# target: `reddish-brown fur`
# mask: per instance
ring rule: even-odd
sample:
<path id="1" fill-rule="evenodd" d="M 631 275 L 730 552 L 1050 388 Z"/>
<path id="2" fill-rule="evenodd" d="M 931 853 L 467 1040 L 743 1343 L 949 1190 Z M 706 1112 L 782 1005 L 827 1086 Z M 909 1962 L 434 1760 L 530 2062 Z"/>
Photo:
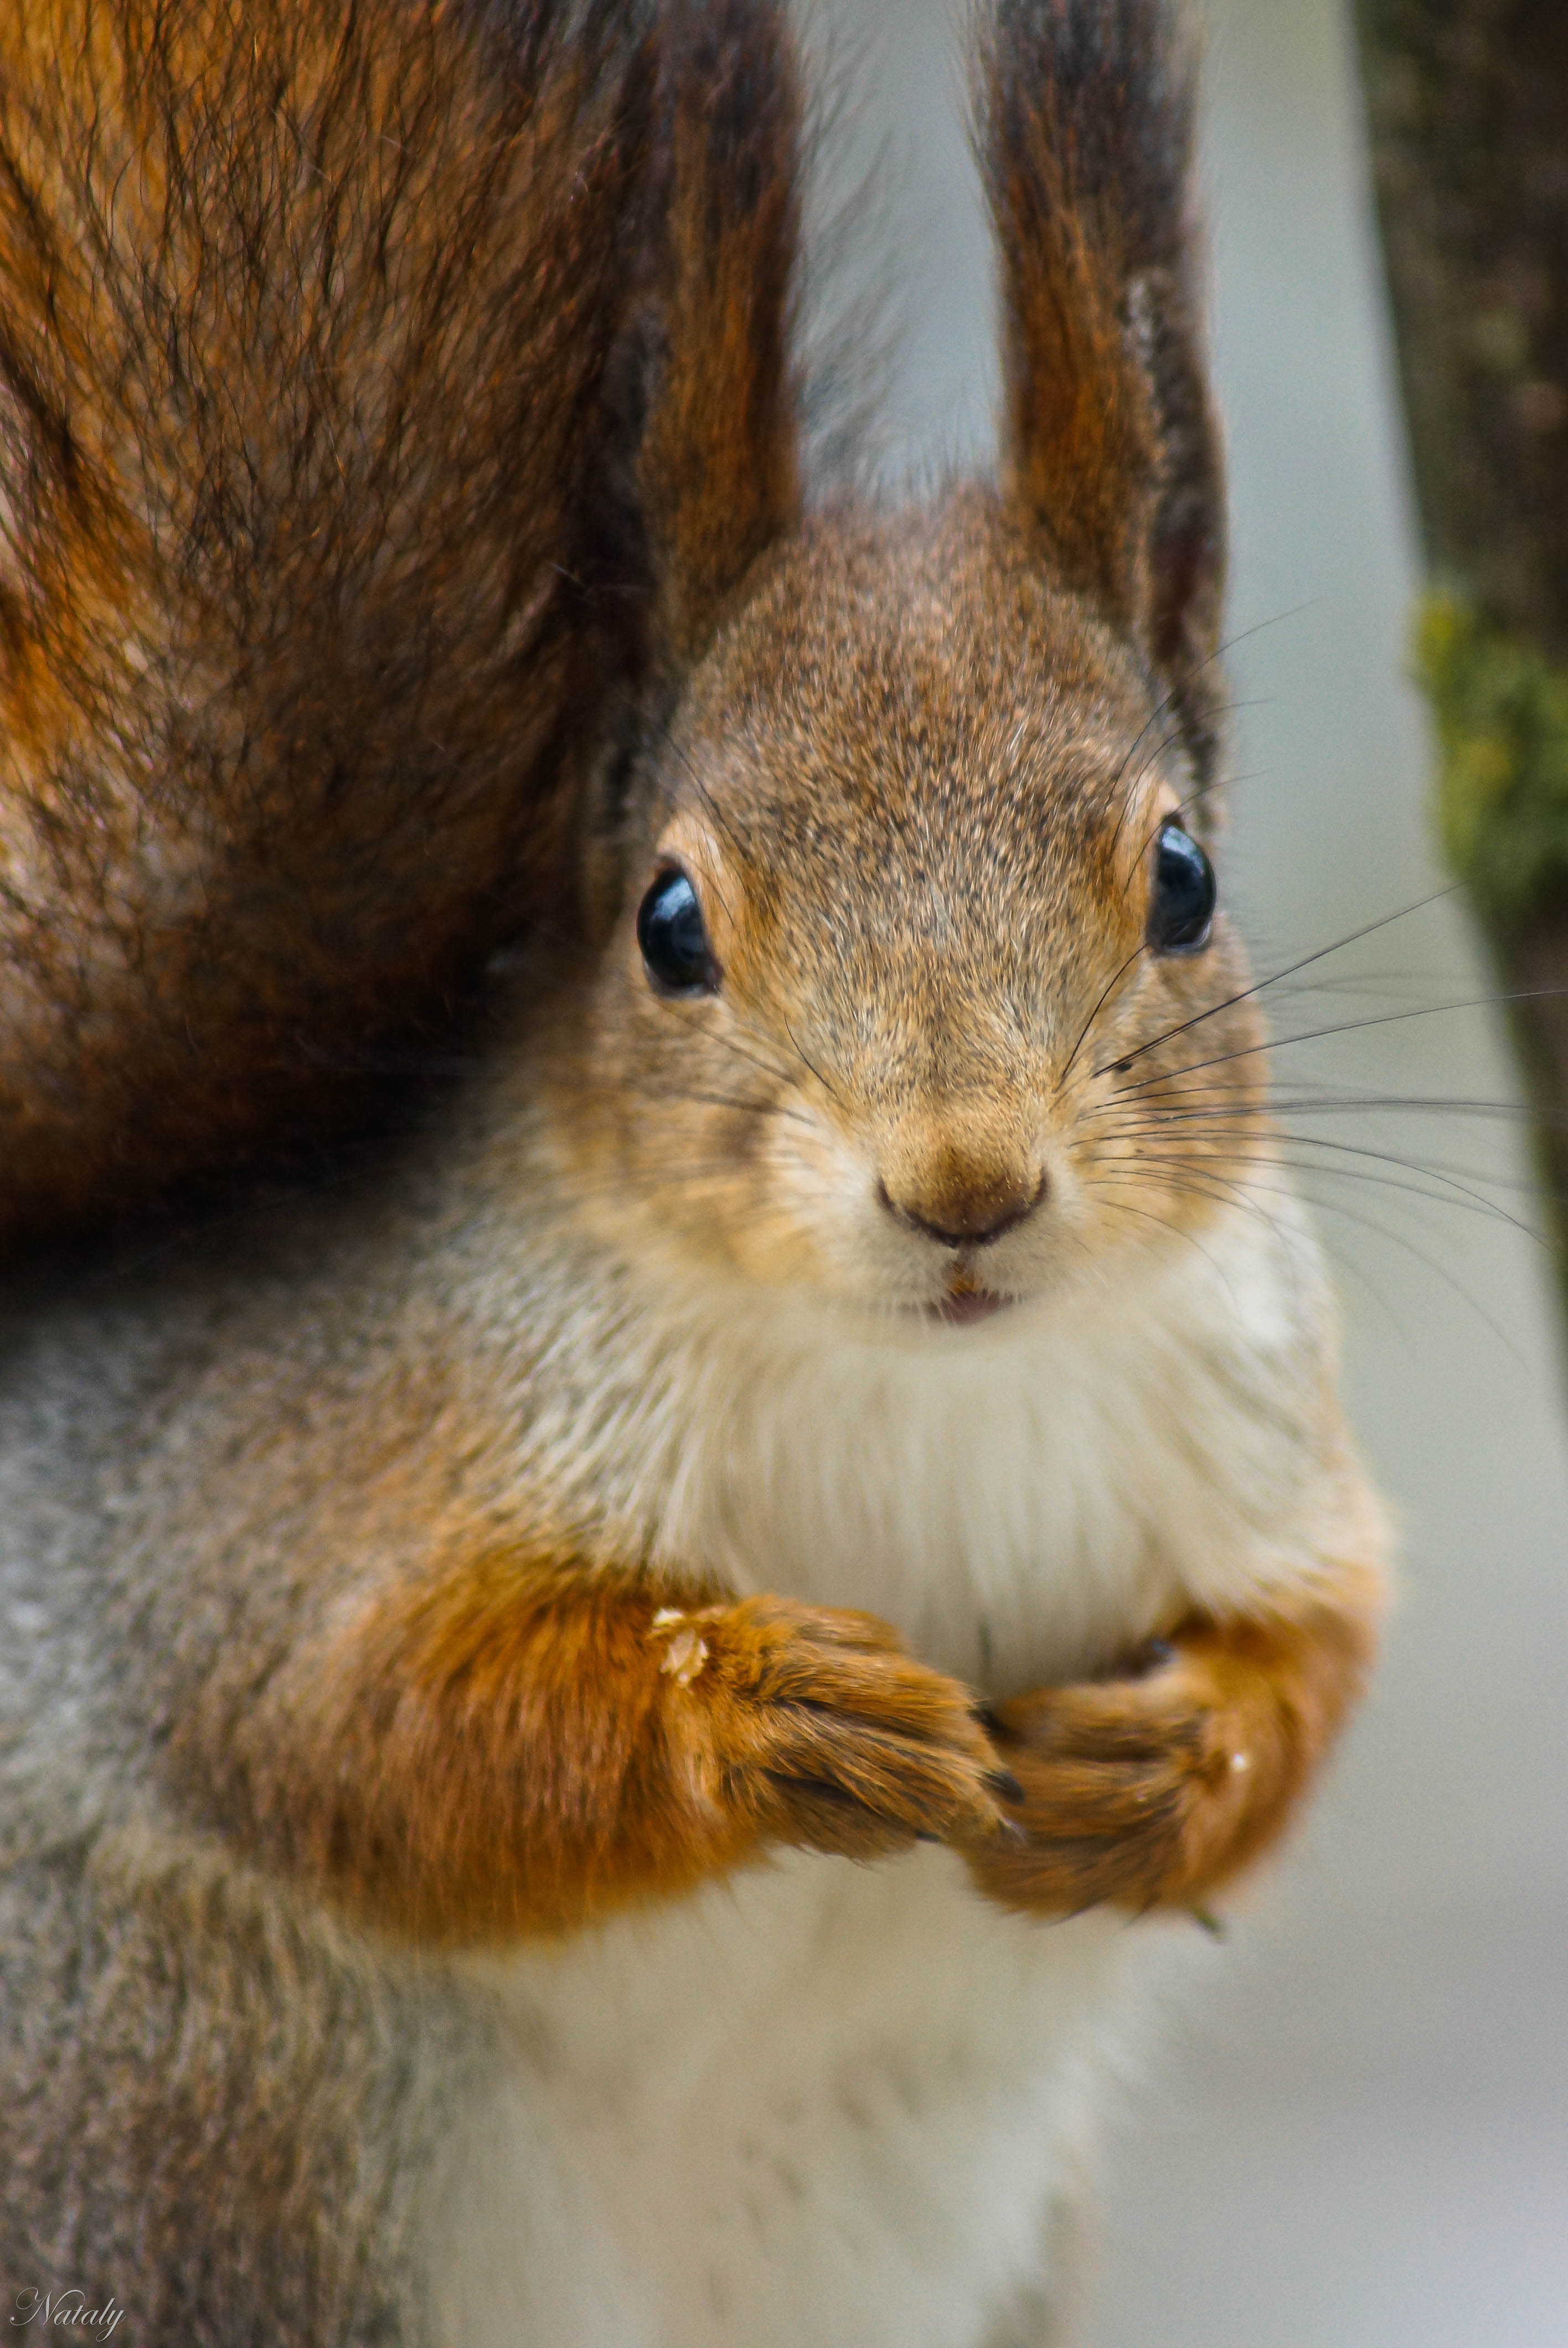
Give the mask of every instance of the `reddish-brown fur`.
<path id="1" fill-rule="evenodd" d="M 0 13 L 0 1248 L 47 1228 L 125 1218 L 182 1180 L 301 1140 L 313 1147 L 390 1107 L 399 1066 L 449 1045 L 454 1004 L 497 945 L 570 893 L 569 808 L 587 604 L 571 577 L 586 479 L 603 462 L 599 386 L 625 310 L 625 251 L 641 187 L 646 100 L 637 9 L 615 8 L 568 42 L 547 8 L 520 34 L 443 0 L 31 0 Z"/>
<path id="2" fill-rule="evenodd" d="M 800 108 L 794 59 L 781 21 L 734 0 L 711 7 L 671 11 L 660 98 L 671 118 L 661 193 L 665 209 L 652 267 L 651 410 L 639 448 L 638 500 L 648 520 L 654 593 L 653 645 L 668 680 L 679 677 L 705 649 L 719 614 L 755 559 L 799 520 L 801 495 L 795 427 L 796 386 L 786 343 L 798 245 Z"/>
<path id="3" fill-rule="evenodd" d="M 1001 1828 L 990 1781 L 997 1763 L 963 1689 L 908 1657 L 893 1633 L 871 1617 L 764 1598 L 733 1604 L 710 1588 L 595 1565 L 563 1547 L 554 1553 L 496 1550 L 465 1557 L 365 1610 L 363 1621 L 297 1661 L 276 1688 L 237 1718 L 209 1713 L 187 1727 L 179 1766 L 216 1788 L 225 1827 L 366 1921 L 443 1942 L 571 1931 L 638 1901 L 675 1896 L 779 1843 L 871 1859 L 907 1847 L 919 1833 L 980 1843 Z"/>
<path id="4" fill-rule="evenodd" d="M 0 2268 L 41 2289 L 116 2289 L 147 2339 L 369 2348 L 425 2339 L 454 2281 L 539 2340 L 725 2338 L 730 2232 L 770 2310 L 791 2244 L 826 2317 L 767 2335 L 848 2338 L 811 2248 L 897 2200 L 879 2273 L 934 2278 L 930 2334 L 980 2339 L 1048 2334 L 1062 2278 L 1030 2286 L 1010 2163 L 1067 2194 L 1047 2084 L 1115 1933 L 1041 1934 L 999 1916 L 1202 1903 L 1288 1825 L 1363 1683 L 1375 1638 L 1382 1527 L 1338 1411 L 1330 1312 L 1268 1120 L 1261 1016 L 1224 896 L 1207 940 L 1159 928 L 1162 827 L 1212 828 L 1225 520 L 1187 205 L 1192 76 L 1179 0 L 995 0 L 980 36 L 979 152 L 1000 246 L 1005 405 L 999 478 L 905 506 L 806 509 L 790 328 L 800 213 L 799 88 L 779 0 L 0 0 L 0 1242 L 14 1284 L 0 1367 L 0 1597 L 19 1635 L 0 1673 Z M 873 1883 L 804 1861 L 661 1930 L 569 1938 L 797 1849 L 879 1860 L 922 1836 L 949 1848 Z M 698 983 L 667 986 L 639 947 L 638 906 L 681 871 L 702 917 Z M 172 1195 L 190 1210 L 157 1247 L 52 1263 L 39 1236 L 97 1239 Z M 980 2246 L 948 2326 L 947 2214 L 915 2240 L 950 2180 Z M 436 1113 L 399 1073 L 431 1052 L 459 1066 Z M 303 1148 L 333 1179 L 245 1190 Z M 793 2167 L 836 2127 L 848 2166 Z"/>
<path id="5" fill-rule="evenodd" d="M 1315 1778 L 1370 1672 L 1384 1600 L 1380 1576 L 1352 1566 L 1293 1608 L 1221 1621 L 1195 1620 L 1178 1628 L 1136 1676 L 1036 1693 L 996 1706 L 989 1715 L 1002 1761 L 1023 1787 L 1022 1800 L 1009 1806 L 1027 1839 L 996 1839 L 970 1859 L 976 1879 L 991 1897 L 1023 1912 L 1061 1915 L 1108 1900 L 1139 1909 L 1194 1903 L 1218 1890 L 1281 1835 Z"/>
<path id="6" fill-rule="evenodd" d="M 1292 1609 L 1183 1625 L 1131 1676 L 1038 1692 L 989 1708 L 983 1731 L 963 1689 L 916 1662 L 874 1618 L 765 1599 L 733 1602 L 712 1587 L 595 1566 L 556 1553 L 494 1550 L 463 1558 L 364 1611 L 363 1620 L 303 1657 L 242 1717 L 199 1714 L 177 1748 L 230 1832 L 369 1923 L 446 1943 L 569 1931 L 645 1900 L 674 1898 L 777 1843 L 874 1859 L 927 1835 L 963 1848 L 980 1889 L 1022 1912 L 1062 1915 L 1107 1900 L 1141 1910 L 1206 1899 L 1279 1837 L 1309 1788 L 1370 1668 L 1382 1600 L 1377 1577 L 1354 1567 Z"/>
<path id="7" fill-rule="evenodd" d="M 1055 566 L 1143 645 L 1169 683 L 1174 705 L 1205 779 L 1216 756 L 1220 681 L 1214 672 L 1225 564 L 1222 464 L 1205 378 L 1197 275 L 1201 251 L 1189 203 L 1194 61 L 1189 27 L 1141 0 L 1104 0 L 1090 14 L 1006 1 L 987 28 L 978 86 L 980 151 L 1001 258 L 1006 448 L 1013 497 L 1040 530 Z"/>

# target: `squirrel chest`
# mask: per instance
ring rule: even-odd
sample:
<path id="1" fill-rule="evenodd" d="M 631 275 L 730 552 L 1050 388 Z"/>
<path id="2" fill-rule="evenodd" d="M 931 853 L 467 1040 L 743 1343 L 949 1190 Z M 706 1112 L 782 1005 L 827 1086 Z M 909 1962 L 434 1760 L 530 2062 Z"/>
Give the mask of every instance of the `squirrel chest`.
<path id="1" fill-rule="evenodd" d="M 551 1487 L 564 1513 L 603 1512 L 621 1541 L 658 1560 L 694 1561 L 732 1586 L 875 1612 L 965 1682 L 993 1694 L 1102 1669 L 1186 1606 L 1254 1601 L 1294 1570 L 1317 1492 L 1302 1426 L 1330 1338 L 1330 1312 L 1316 1245 L 1293 1199 L 1262 1187 L 1214 1220 L 1199 1245 L 1132 1254 L 973 1328 L 950 1329 L 911 1316 L 874 1318 L 716 1280 L 707 1293 L 630 1273 L 593 1249 L 551 1238 L 549 1295 L 528 1294 L 525 1365 L 518 1375 L 516 1469 Z"/>
<path id="2" fill-rule="evenodd" d="M 1134 1932 L 1102 1912 L 1044 1929 L 986 1906 L 947 1851 L 922 1849 L 877 1870 L 786 1855 L 665 1911 L 619 1921 L 563 1948 L 462 1961 L 458 1975 L 494 2031 L 495 2061 L 448 2142 L 425 2216 L 429 2288 L 452 2345 L 550 2339 L 848 2348 L 875 2337 L 927 2348 L 994 2339 L 1033 2289 L 1061 2287 L 1048 2236 L 1084 2153 L 1097 2077 L 1134 2048 L 1150 1993 L 1201 1950 L 1190 1923 Z M 718 1296 L 699 1313 L 586 1273 L 547 1351 L 561 1392 L 594 1393 L 580 1419 L 542 1418 L 522 1441 L 528 1474 L 567 1461 L 652 1550 L 702 1561 L 731 1583 L 874 1610 L 973 1685 L 999 1693 L 1103 1668 L 1201 1589 L 1235 1602 L 1289 1570 L 1293 1372 L 1319 1277 L 1311 1243 L 1296 1220 L 1240 1207 L 1208 1231 L 1206 1244 L 973 1330 L 885 1334 L 781 1303 L 771 1317 Z M 589 1368 L 600 1345 L 622 1355 L 610 1395 Z M 700 1644 L 677 1667 L 701 1673 Z"/>

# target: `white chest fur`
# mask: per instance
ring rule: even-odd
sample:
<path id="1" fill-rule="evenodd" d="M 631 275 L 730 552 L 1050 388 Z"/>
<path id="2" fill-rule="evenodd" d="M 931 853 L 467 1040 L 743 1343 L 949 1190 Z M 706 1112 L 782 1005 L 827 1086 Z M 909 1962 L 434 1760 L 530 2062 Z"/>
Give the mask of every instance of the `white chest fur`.
<path id="1" fill-rule="evenodd" d="M 508 1961 L 474 1986 L 501 2001 L 510 2058 L 453 2149 L 431 2235 L 431 2271 L 444 2343 L 461 2348 L 981 2348 L 1013 2302 L 1047 2281 L 1052 2206 L 1073 2194 L 1098 2073 L 1135 2031 L 1145 1985 L 1172 1957 L 1171 1931 L 1098 1916 L 1049 1928 L 1002 1916 L 970 1892 L 949 1853 L 926 1849 L 878 1870 L 794 1856 L 655 1919 L 623 1924 L 566 1951 Z"/>
<path id="2" fill-rule="evenodd" d="M 1235 1603 L 1300 1572 L 1302 1520 L 1317 1500 L 1325 1441 L 1327 1304 L 1315 1246 L 1292 1203 L 1271 1191 L 1265 1216 L 1245 1201 L 1188 1241 L 1101 1269 L 1060 1295 L 965 1331 L 866 1326 L 788 1299 L 730 1295 L 651 1311 L 627 1407 L 592 1429 L 573 1424 L 561 1450 L 626 1519 L 630 1539 L 680 1568 L 708 1567 L 742 1591 L 774 1590 L 820 1603 L 864 1607 L 896 1623 L 926 1659 L 977 1684 L 1018 1689 L 1097 1667 L 1186 1605 Z"/>
<path id="3" fill-rule="evenodd" d="M 499 2000 L 507 2059 L 453 2152 L 433 2230 L 433 2291 L 456 2348 L 979 2348 L 1042 2261 L 1050 2204 L 1069 2189 L 1095 2065 L 1137 2018 L 1132 1985 L 1159 1971 L 1171 1934 L 1102 1915 L 1041 1927 L 986 1906 L 948 1852 L 926 1850 L 876 1870 L 794 1857 L 658 1915 L 472 1972 L 473 1993 Z M 592 1469 L 633 1526 L 682 1563 L 712 1565 L 737 1585 L 871 1609 L 899 1624 L 920 1653 L 973 1681 L 1016 1687 L 1059 1678 L 1112 1655 L 1185 1602 L 1239 1596 L 1300 1569 L 1298 1530 L 1319 1449 L 1301 1416 L 1323 1322 L 1312 1246 L 1275 1203 L 1267 1223 L 1245 1212 L 1221 1220 L 1199 1248 L 971 1332 L 892 1341 L 779 1312 L 685 1315 L 645 1356 Z M 583 1457 L 580 1424 L 562 1450 Z"/>

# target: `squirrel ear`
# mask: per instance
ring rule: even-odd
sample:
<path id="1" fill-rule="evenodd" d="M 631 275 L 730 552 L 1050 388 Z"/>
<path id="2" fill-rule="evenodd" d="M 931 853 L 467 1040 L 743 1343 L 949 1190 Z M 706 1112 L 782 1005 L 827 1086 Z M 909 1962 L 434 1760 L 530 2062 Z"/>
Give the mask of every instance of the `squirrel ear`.
<path id="1" fill-rule="evenodd" d="M 661 87 L 656 110 L 665 153 L 653 208 L 650 295 L 640 335 L 642 417 L 635 468 L 635 496 L 652 590 L 651 654 L 660 666 L 682 669 L 703 651 L 728 599 L 758 554 L 798 520 L 801 502 L 796 382 L 788 347 L 799 235 L 801 90 L 784 8 L 764 0 L 668 0 L 662 13 Z"/>
<path id="2" fill-rule="evenodd" d="M 978 147 L 999 247 L 1003 322 L 1004 451 L 1009 495 L 1040 532 L 1063 580 L 1097 601 L 1115 625 L 1134 634 L 1166 686 L 1203 775 L 1216 752 L 1217 680 L 1213 677 L 1225 575 L 1224 472 L 1204 360 L 1196 233 L 1190 201 L 1194 81 L 1193 41 L 1180 0 L 998 0 L 981 43 L 977 94 Z"/>

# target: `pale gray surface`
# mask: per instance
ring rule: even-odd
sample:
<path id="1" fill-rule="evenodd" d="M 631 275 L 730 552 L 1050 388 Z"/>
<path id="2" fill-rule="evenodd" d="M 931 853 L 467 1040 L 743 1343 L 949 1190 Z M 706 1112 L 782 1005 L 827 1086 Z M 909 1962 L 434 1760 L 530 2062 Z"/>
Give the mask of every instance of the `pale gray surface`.
<path id="1" fill-rule="evenodd" d="M 1539 1246 L 1452 1185 L 1529 1220 L 1511 1118 L 1397 1112 L 1293 1116 L 1290 1129 L 1383 1152 L 1357 1181 L 1338 1149 L 1312 1149 L 1323 1231 L 1340 1264 L 1355 1419 L 1405 1528 L 1406 1594 L 1376 1698 L 1301 1849 L 1255 1899 L 1232 1952 L 1173 2030 L 1172 2060 L 1133 2103 L 1112 2161 L 1094 2348 L 1568 2348 L 1568 1457 L 1550 1295 Z M 1442 887 L 1430 848 L 1423 718 L 1403 676 L 1415 562 L 1347 26 L 1334 0 L 1210 0 L 1209 145 L 1219 382 L 1231 433 L 1235 560 L 1233 672 L 1237 694 L 1235 823 L 1225 879 L 1270 971 Z M 892 454 L 918 466 L 985 445 L 992 383 L 985 253 L 957 111 L 960 80 L 950 18 L 938 0 L 818 0 L 815 23 L 848 35 L 866 105 L 856 151 L 897 140 L 881 233 L 897 245 L 905 333 L 886 403 Z M 1487 990 L 1457 906 L 1442 901 L 1275 989 L 1281 1034 L 1472 997 Z M 1491 1014 L 1404 1020 L 1281 1054 L 1281 1086 L 1508 1102 L 1514 1088 Z"/>

